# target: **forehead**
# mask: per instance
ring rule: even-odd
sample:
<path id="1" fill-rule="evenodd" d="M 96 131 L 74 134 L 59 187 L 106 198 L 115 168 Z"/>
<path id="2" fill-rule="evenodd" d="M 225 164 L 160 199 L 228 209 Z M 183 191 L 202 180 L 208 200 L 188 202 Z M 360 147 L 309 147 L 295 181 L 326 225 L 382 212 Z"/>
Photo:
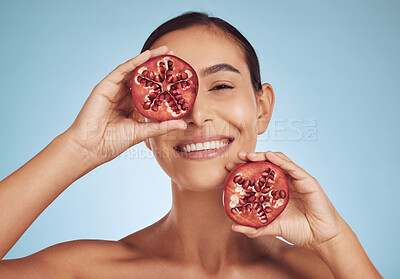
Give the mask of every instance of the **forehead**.
<path id="1" fill-rule="evenodd" d="M 218 29 L 201 26 L 196 26 L 188 28 L 174 31 L 161 37 L 153 44 L 152 49 L 165 45 L 175 52 L 175 54 L 188 62 L 197 71 L 215 64 L 222 63 L 228 63 L 239 69 L 241 72 L 247 69 L 244 56 L 241 48 L 235 40 L 227 35 L 222 31 Z"/>

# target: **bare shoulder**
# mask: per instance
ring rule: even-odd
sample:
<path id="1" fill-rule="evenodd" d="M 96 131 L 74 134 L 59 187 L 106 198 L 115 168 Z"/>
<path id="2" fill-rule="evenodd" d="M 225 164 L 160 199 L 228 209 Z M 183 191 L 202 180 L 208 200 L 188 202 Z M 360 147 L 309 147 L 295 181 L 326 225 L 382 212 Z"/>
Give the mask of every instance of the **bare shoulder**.
<path id="1" fill-rule="evenodd" d="M 53 245 L 33 254 L 22 258 L 5 260 L 0 261 L 0 273 L 7 276 L 5 278 L 78 278 L 89 269 L 101 262 L 114 257 L 127 256 L 132 254 L 132 250 L 127 248 L 123 243 L 117 241 L 95 240 L 74 240 Z"/>
<path id="2" fill-rule="evenodd" d="M 319 256 L 308 249 L 292 245 L 287 244 L 282 246 L 280 250 L 283 261 L 288 263 L 293 269 L 299 272 L 306 278 L 334 278 L 332 273 L 328 266 Z"/>
<path id="3" fill-rule="evenodd" d="M 305 248 L 292 245 L 278 238 L 277 237 L 266 237 L 254 238 L 257 247 L 263 249 L 263 263 L 266 268 L 272 270 L 271 277 L 278 278 L 334 278 L 329 268 L 323 260 L 311 251 Z"/>

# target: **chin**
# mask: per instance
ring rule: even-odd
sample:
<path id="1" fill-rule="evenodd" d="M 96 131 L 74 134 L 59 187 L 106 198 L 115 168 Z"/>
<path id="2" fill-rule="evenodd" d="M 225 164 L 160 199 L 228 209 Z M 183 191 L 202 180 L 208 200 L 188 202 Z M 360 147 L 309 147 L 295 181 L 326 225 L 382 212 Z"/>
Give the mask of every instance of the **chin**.
<path id="1" fill-rule="evenodd" d="M 225 164 L 217 164 L 219 165 L 211 164 L 205 164 L 195 167 L 188 167 L 183 171 L 177 169 L 175 174 L 176 176 L 175 182 L 182 187 L 188 190 L 201 192 L 219 189 L 223 189 L 228 172 L 225 168 Z"/>

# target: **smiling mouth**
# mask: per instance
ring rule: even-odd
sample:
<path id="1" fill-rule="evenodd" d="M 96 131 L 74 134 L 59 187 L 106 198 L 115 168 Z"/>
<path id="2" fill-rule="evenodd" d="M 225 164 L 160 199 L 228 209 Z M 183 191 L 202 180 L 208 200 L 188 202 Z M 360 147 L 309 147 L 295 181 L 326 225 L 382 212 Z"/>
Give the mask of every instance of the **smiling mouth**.
<path id="1" fill-rule="evenodd" d="M 179 152 L 185 153 L 200 152 L 200 151 L 217 150 L 223 148 L 233 142 L 234 138 L 223 138 L 225 139 L 213 140 L 208 141 L 179 145 L 173 148 Z"/>

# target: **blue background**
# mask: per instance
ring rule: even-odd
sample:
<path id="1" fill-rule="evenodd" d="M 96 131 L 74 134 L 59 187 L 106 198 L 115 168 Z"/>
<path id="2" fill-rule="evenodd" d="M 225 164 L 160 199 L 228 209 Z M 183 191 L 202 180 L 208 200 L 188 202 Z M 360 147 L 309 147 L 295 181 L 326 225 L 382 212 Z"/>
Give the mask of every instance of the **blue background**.
<path id="1" fill-rule="evenodd" d="M 257 150 L 262 151 L 269 149 L 282 151 L 318 179 L 339 212 L 355 231 L 372 261 L 387 279 L 400 275 L 398 266 L 400 190 L 397 178 L 399 173 L 399 94 L 398 79 L 400 75 L 400 1 L 201 1 L 152 1 L 151 5 L 142 1 L 2 1 L 0 3 L 0 114 L 1 134 L 0 179 L 5 178 L 40 151 L 56 136 L 69 127 L 94 86 L 116 66 L 137 55 L 147 36 L 160 24 L 186 10 L 205 11 L 228 20 L 242 32 L 254 46 L 259 56 L 263 81 L 272 84 L 276 94 L 276 105 L 270 128 L 260 139 Z M 101 166 L 74 183 L 43 212 L 8 254 L 6 258 L 23 257 L 57 243 L 77 239 L 118 239 L 153 223 L 166 214 L 171 205 L 171 192 L 168 179 L 144 145 L 139 144 L 111 162 Z M 158 204 L 155 210 L 145 210 L 150 187 L 152 199 Z"/>

